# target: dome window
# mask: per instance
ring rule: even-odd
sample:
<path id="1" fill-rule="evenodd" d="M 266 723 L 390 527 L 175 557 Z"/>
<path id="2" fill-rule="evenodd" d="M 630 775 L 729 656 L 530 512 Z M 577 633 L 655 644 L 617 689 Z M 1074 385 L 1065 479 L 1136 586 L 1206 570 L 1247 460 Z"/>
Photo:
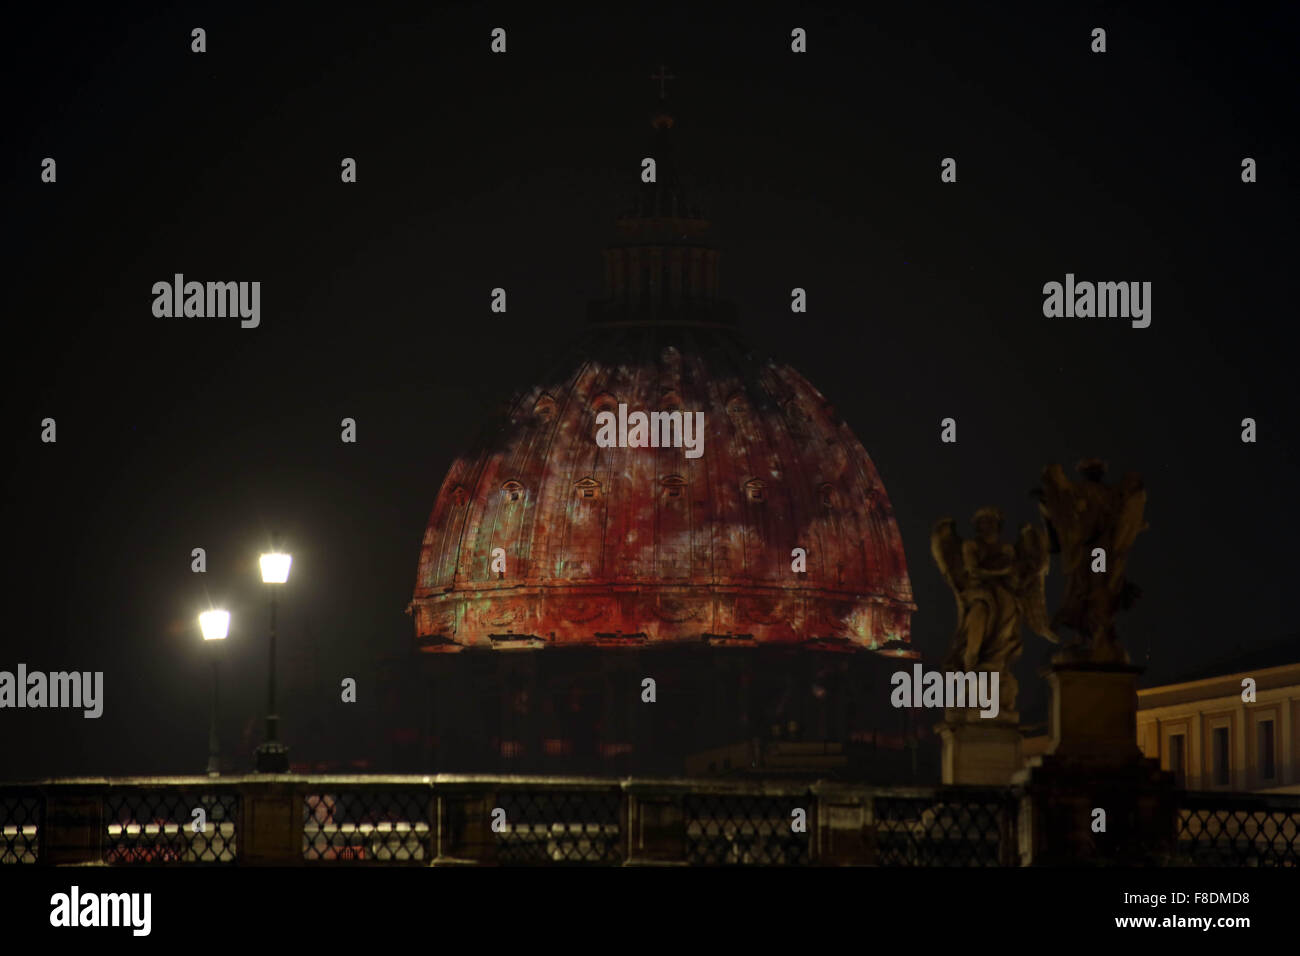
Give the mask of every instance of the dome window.
<path id="1" fill-rule="evenodd" d="M 535 405 L 533 410 L 535 415 L 539 418 L 545 421 L 549 421 L 555 415 L 556 407 L 555 401 L 549 395 L 543 395 L 538 400 Z"/>
<path id="2" fill-rule="evenodd" d="M 836 499 L 833 485 L 826 483 L 819 486 L 819 493 L 821 505 L 827 508 L 834 508 L 836 505 Z"/>
<path id="3" fill-rule="evenodd" d="M 746 497 L 751 501 L 760 502 L 765 499 L 765 483 L 759 479 L 751 479 L 745 483 L 745 487 Z"/>
<path id="4" fill-rule="evenodd" d="M 584 477 L 575 483 L 575 488 L 576 494 L 579 499 L 595 499 L 600 497 L 601 487 L 600 483 L 591 477 Z"/>
<path id="5" fill-rule="evenodd" d="M 511 480 L 505 483 L 502 489 L 505 500 L 513 502 L 522 499 L 524 488 L 519 482 Z"/>
<path id="6" fill-rule="evenodd" d="M 669 475 L 662 480 L 662 485 L 664 489 L 664 495 L 668 498 L 680 498 L 684 496 L 687 483 L 685 479 L 678 475 Z"/>

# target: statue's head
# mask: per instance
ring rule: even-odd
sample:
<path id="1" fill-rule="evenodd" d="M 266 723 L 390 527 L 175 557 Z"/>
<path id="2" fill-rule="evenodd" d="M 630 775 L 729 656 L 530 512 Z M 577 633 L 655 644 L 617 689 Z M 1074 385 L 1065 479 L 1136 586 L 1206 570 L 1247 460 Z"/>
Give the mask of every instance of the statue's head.
<path id="1" fill-rule="evenodd" d="M 1003 512 L 998 508 L 991 506 L 985 506 L 976 511 L 972 519 L 972 525 L 980 536 L 996 535 L 1000 532 L 1004 518 Z"/>
<path id="2" fill-rule="evenodd" d="M 1076 468 L 1084 477 L 1091 481 L 1100 482 L 1105 474 L 1107 469 L 1107 464 L 1104 460 L 1097 458 L 1087 458 L 1081 460 L 1077 463 Z"/>

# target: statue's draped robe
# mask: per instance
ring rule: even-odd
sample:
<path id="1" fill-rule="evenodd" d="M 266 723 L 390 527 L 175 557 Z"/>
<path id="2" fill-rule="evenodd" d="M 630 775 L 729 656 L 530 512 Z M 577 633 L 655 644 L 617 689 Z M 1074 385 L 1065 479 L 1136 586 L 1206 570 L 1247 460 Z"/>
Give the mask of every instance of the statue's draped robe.
<path id="1" fill-rule="evenodd" d="M 1013 710 L 1018 688 L 1011 666 L 1021 653 L 1023 642 L 1019 624 L 1019 611 L 1016 594 L 1011 590 L 1015 550 L 1011 544 L 988 544 L 978 539 L 962 543 L 962 554 L 967 583 L 960 596 L 966 615 L 961 623 L 962 637 L 955 650 L 961 652 L 961 660 L 950 660 L 950 666 L 965 671 L 999 671 L 1000 709 Z"/>

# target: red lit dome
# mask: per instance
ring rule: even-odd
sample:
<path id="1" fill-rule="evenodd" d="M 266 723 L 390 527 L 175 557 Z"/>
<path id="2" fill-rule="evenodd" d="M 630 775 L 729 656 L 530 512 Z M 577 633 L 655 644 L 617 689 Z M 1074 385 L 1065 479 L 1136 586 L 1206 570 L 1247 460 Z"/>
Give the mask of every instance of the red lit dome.
<path id="1" fill-rule="evenodd" d="M 888 496 L 864 447 L 818 391 L 790 366 L 755 360 L 738 338 L 730 309 L 716 299 L 717 253 L 707 240 L 708 222 L 685 199 L 669 146 L 671 124 L 654 124 L 660 183 L 642 187 L 633 210 L 618 220 L 618 239 L 606 252 L 606 299 L 593 305 L 590 329 L 578 349 L 560 368 L 517 398 L 499 429 L 449 468 L 424 535 L 412 610 L 419 642 L 425 650 L 708 642 L 720 644 L 804 643 L 822 647 L 873 648 L 908 640 L 913 601 L 904 553 Z M 704 413 L 703 454 L 689 459 L 681 447 L 599 447 L 596 414 L 621 405 L 629 411 Z M 795 548 L 805 552 L 806 571 L 792 570 Z"/>

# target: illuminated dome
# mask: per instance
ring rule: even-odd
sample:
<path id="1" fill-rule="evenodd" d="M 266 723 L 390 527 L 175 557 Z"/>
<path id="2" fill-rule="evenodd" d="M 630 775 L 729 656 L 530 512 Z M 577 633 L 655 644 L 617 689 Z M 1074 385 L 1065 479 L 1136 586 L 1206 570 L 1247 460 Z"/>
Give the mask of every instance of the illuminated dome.
<path id="1" fill-rule="evenodd" d="M 905 558 L 889 498 L 865 449 L 820 392 L 788 365 L 753 358 L 737 332 L 732 308 L 717 299 L 717 254 L 708 237 L 709 222 L 687 201 L 670 148 L 674 127 L 662 105 L 652 117 L 657 182 L 642 185 L 632 209 L 617 220 L 617 238 L 605 253 L 606 297 L 592 306 L 587 330 L 577 348 L 561 365 L 514 399 L 505 417 L 477 448 L 454 461 L 437 496 L 423 540 L 412 612 L 420 647 L 426 651 L 693 643 L 724 645 L 799 644 L 822 648 L 873 648 L 906 654 L 913 600 Z M 621 405 L 632 411 L 704 413 L 703 455 L 689 458 L 682 447 L 599 447 L 597 415 Z M 806 571 L 792 570 L 795 548 L 806 553 Z"/>

